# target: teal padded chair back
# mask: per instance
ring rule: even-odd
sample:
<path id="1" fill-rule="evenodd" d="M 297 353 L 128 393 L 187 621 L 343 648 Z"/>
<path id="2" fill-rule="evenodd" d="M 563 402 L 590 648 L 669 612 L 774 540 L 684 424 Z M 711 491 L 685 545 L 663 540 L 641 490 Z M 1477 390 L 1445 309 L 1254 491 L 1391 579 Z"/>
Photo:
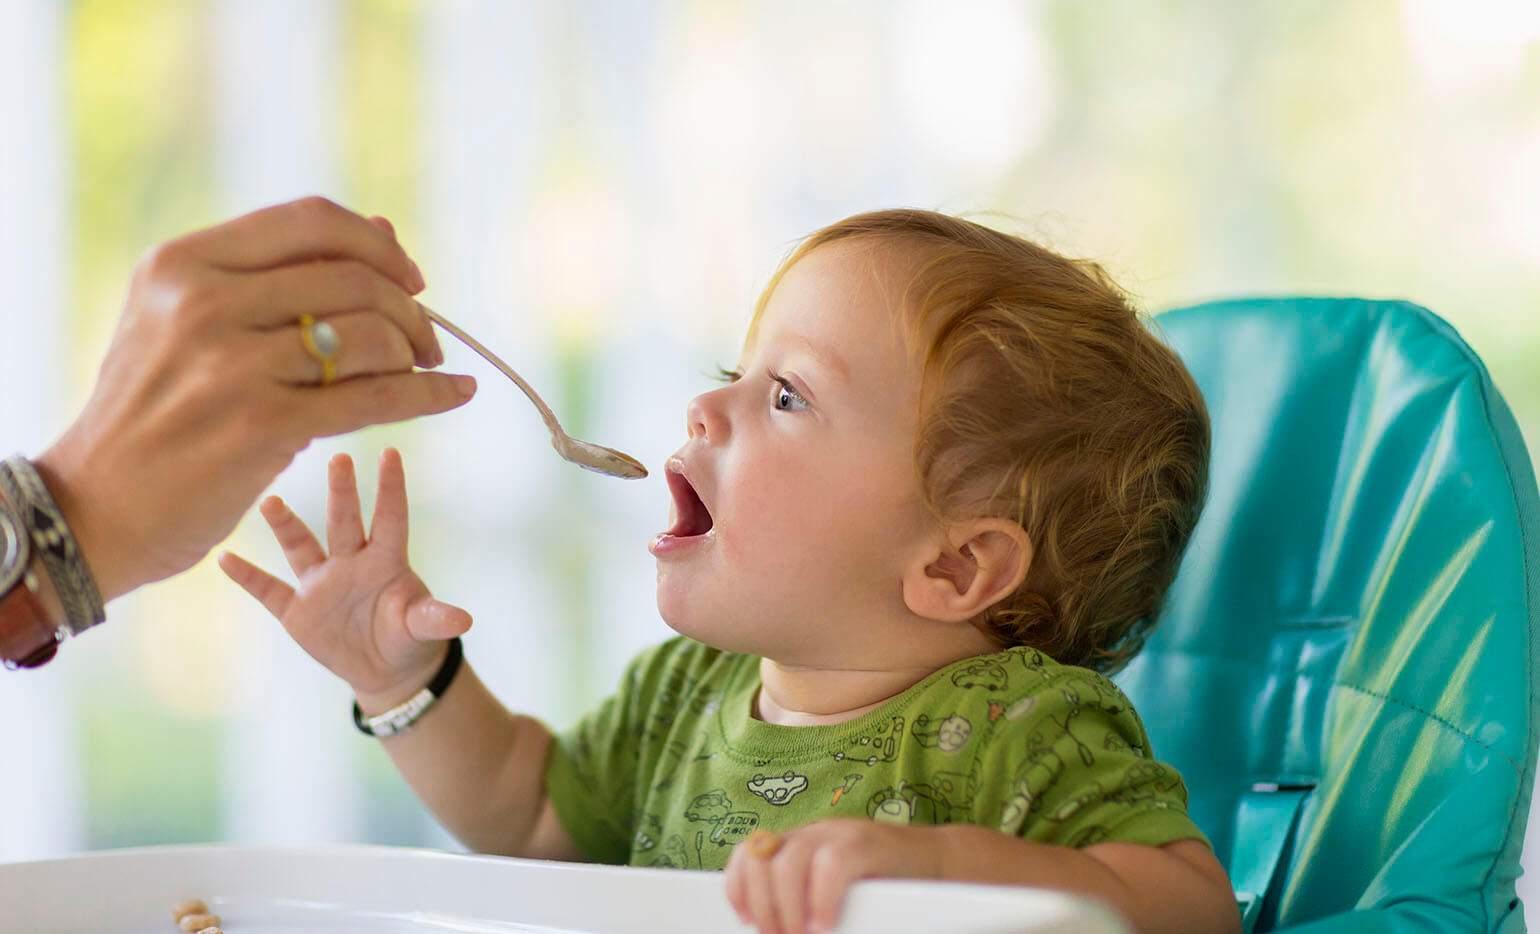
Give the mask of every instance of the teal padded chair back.
<path id="1" fill-rule="evenodd" d="M 1407 302 L 1271 298 L 1212 303 L 1161 314 L 1154 323 L 1188 364 L 1205 395 L 1212 418 L 1213 448 L 1208 502 L 1155 632 L 1144 651 L 1117 678 L 1141 712 L 1158 756 L 1177 765 L 1188 781 L 1193 816 L 1211 837 L 1259 931 L 1299 925 L 1299 931 L 1522 931 L 1524 919 L 1514 891 L 1536 760 L 1535 643 L 1540 600 L 1540 496 L 1516 423 L 1479 360 L 1445 322 Z"/>

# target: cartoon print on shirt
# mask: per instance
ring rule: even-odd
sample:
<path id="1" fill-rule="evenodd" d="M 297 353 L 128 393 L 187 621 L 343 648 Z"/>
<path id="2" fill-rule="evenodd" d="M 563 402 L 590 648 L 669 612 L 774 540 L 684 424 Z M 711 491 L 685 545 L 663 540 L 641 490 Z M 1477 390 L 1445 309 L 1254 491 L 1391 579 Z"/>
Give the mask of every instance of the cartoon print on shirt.
<path id="1" fill-rule="evenodd" d="M 1077 736 L 1073 732 L 1074 721 L 1084 709 L 1077 705 L 1069 708 L 1065 713 L 1063 720 L 1050 716 L 1049 721 L 1060 729 L 1065 737 L 1069 739 L 1075 744 L 1078 756 L 1084 765 L 1089 766 L 1094 765 L 1095 759 L 1090 748 Z"/>
<path id="2" fill-rule="evenodd" d="M 691 696 L 688 706 L 692 713 L 699 717 L 709 717 L 715 714 L 720 706 L 721 698 L 720 693 L 710 692 L 700 692 Z"/>
<path id="3" fill-rule="evenodd" d="M 933 775 L 932 784 L 946 799 L 957 807 L 965 808 L 971 811 L 974 799 L 980 788 L 981 759 L 975 757 L 967 774 L 953 771 L 938 771 Z"/>
<path id="4" fill-rule="evenodd" d="M 755 811 L 737 811 L 724 789 L 714 789 L 695 797 L 685 811 L 685 819 L 694 822 L 706 822 L 715 825 L 708 839 L 720 846 L 731 846 L 759 827 L 759 816 Z"/>
<path id="5" fill-rule="evenodd" d="M 917 741 L 923 746 L 930 748 L 940 748 L 943 752 L 954 753 L 961 749 L 967 742 L 973 730 L 972 724 L 968 719 L 957 714 L 948 715 L 932 728 L 930 718 L 922 713 L 915 720 L 911 731 Z"/>
<path id="6" fill-rule="evenodd" d="M 901 780 L 896 787 L 883 788 L 868 799 L 867 816 L 879 822 L 899 824 L 942 824 L 965 818 L 970 805 L 965 801 L 953 799 L 952 795 L 960 791 L 955 780 L 949 780 L 945 783 L 917 783 Z"/>
<path id="7" fill-rule="evenodd" d="M 1057 823 L 1068 821 L 1086 807 L 1092 804 L 1104 800 L 1105 794 L 1099 782 L 1093 781 L 1078 786 L 1081 790 L 1073 797 L 1061 803 L 1057 808 L 1045 815 L 1044 819 Z"/>
<path id="8" fill-rule="evenodd" d="M 780 777 L 767 777 L 758 773 L 746 783 L 747 789 L 752 793 L 760 796 L 772 805 L 783 806 L 799 793 L 809 786 L 808 776 L 797 774 L 789 770 Z"/>
<path id="9" fill-rule="evenodd" d="M 967 689 L 980 687 L 993 691 L 1002 691 L 1008 689 L 1009 679 L 1005 668 L 990 657 L 983 657 L 970 662 L 954 672 L 951 677 L 952 684 L 957 687 Z"/>
<path id="10" fill-rule="evenodd" d="M 836 806 L 844 795 L 849 793 L 854 787 L 858 783 L 862 780 L 863 776 L 859 772 L 845 775 L 843 784 L 833 789 L 833 795 L 830 802 L 831 807 Z"/>
<path id="11" fill-rule="evenodd" d="M 1013 795 L 1004 802 L 999 827 L 1001 831 L 1012 834 L 1021 832 L 1025 819 L 1040 810 L 1042 797 L 1047 790 L 1052 787 L 1066 769 L 1061 756 L 1047 748 L 1028 753 L 1017 770 L 1012 787 Z"/>
<path id="12" fill-rule="evenodd" d="M 1004 716 L 1009 721 L 1015 721 L 1028 714 L 1033 710 L 1037 702 L 1037 695 L 1030 694 L 1009 705 L 1005 710 Z"/>
<path id="13" fill-rule="evenodd" d="M 1133 805 L 1154 802 L 1158 795 L 1164 796 L 1181 787 L 1183 783 L 1176 774 L 1160 763 L 1145 761 L 1130 766 L 1123 774 L 1120 785 L 1106 794 L 1105 800 L 1116 804 Z"/>
<path id="14" fill-rule="evenodd" d="M 1066 679 L 1060 686 L 1062 694 L 1071 707 L 1092 706 L 1112 715 L 1119 715 L 1128 709 L 1128 702 L 1114 686 L 1102 679 L 1089 679 L 1076 676 Z"/>
<path id="15" fill-rule="evenodd" d="M 851 751 L 841 750 L 833 753 L 833 758 L 837 761 L 849 761 L 871 767 L 878 763 L 895 761 L 904 734 L 905 718 L 901 716 L 895 716 L 865 735 L 858 736 L 850 742 Z"/>
<path id="16" fill-rule="evenodd" d="M 647 725 L 644 729 L 644 735 L 660 740 L 666 737 L 677 717 L 687 689 L 687 673 L 679 669 L 668 672 L 655 697 L 650 709 Z"/>
<path id="17" fill-rule="evenodd" d="M 679 868 L 684 869 L 691 868 L 689 863 L 688 856 L 683 837 L 676 833 L 669 836 L 659 856 L 648 865 L 661 868 Z"/>
<path id="18" fill-rule="evenodd" d="M 1046 658 L 1041 651 L 1033 648 L 1026 648 L 1016 653 L 1023 666 L 1027 671 L 1040 674 L 1046 674 Z"/>
<path id="19" fill-rule="evenodd" d="M 988 719 L 990 723 L 994 723 L 1000 719 L 1004 715 L 1005 707 L 1003 701 L 991 699 L 988 703 Z"/>
<path id="20" fill-rule="evenodd" d="M 639 852 L 644 852 L 655 847 L 661 834 L 661 823 L 657 815 L 647 814 L 644 818 L 634 837 L 633 848 Z"/>
<path id="21" fill-rule="evenodd" d="M 688 753 L 687 739 L 676 737 L 668 740 L 660 757 L 658 767 L 654 774 L 660 776 L 658 782 L 653 786 L 655 791 L 665 791 L 671 788 L 678 779 L 682 771 L 679 767 L 682 761 Z"/>
<path id="22" fill-rule="evenodd" d="M 718 823 L 732 811 L 732 803 L 723 789 L 713 789 L 694 798 L 685 812 L 686 820 L 693 821 Z"/>

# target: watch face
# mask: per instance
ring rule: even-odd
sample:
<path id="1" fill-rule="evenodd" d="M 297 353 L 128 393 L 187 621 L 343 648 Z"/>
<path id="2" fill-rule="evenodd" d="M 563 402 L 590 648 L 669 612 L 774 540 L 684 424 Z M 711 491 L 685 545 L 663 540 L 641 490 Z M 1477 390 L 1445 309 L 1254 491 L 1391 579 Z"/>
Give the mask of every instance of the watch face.
<path id="1" fill-rule="evenodd" d="M 4 508 L 0 508 L 0 595 L 7 593 L 19 582 L 25 573 L 30 557 L 26 534 L 18 518 Z"/>

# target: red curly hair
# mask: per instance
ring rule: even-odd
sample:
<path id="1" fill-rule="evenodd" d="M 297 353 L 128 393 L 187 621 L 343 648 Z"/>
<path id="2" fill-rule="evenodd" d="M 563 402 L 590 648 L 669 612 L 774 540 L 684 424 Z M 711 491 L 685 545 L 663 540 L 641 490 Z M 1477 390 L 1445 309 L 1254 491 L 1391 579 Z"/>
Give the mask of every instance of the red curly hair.
<path id="1" fill-rule="evenodd" d="M 1140 651 L 1203 507 L 1211 437 L 1207 411 L 1198 387 L 1177 355 L 1156 337 L 1122 292 L 1096 263 L 1068 259 L 1020 238 L 937 212 L 900 209 L 854 215 L 811 234 L 784 260 L 762 293 L 750 326 L 751 336 L 778 282 L 797 261 L 822 245 L 855 239 L 889 247 L 913 264 L 900 306 L 904 333 L 923 370 L 915 465 L 926 505 L 941 523 L 985 514 L 1019 522 L 1033 544 L 1033 558 L 1022 586 L 987 609 L 975 624 L 1003 645 L 1031 645 L 1068 664 L 1114 672 Z"/>

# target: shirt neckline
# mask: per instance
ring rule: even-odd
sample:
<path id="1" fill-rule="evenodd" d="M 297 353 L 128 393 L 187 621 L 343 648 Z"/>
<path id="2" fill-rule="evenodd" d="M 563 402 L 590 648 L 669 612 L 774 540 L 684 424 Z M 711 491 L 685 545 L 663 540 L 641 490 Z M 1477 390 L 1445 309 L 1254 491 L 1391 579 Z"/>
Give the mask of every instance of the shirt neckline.
<path id="1" fill-rule="evenodd" d="M 757 760 L 784 757 L 789 755 L 821 753 L 833 748 L 844 749 L 854 737 L 870 733 L 902 713 L 933 684 L 959 667 L 987 658 L 1003 662 L 1012 650 L 1008 648 L 999 652 L 964 658 L 945 665 L 861 716 L 841 723 L 795 726 L 768 723 L 752 716 L 752 702 L 761 685 L 759 656 L 739 655 L 715 716 L 717 733 L 727 748 L 743 757 Z"/>

